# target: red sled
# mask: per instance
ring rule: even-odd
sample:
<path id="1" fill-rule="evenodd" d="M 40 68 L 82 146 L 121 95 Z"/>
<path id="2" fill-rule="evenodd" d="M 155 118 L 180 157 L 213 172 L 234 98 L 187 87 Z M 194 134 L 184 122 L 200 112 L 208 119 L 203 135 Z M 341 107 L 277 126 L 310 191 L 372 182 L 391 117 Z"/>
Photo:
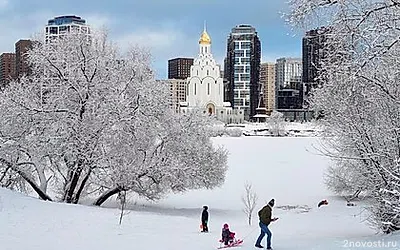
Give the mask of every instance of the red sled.
<path id="1" fill-rule="evenodd" d="M 233 241 L 229 243 L 227 244 L 229 245 L 223 245 L 224 241 L 221 239 L 218 241 L 221 243 L 220 247 L 216 248 L 219 249 L 221 249 L 235 247 L 241 246 L 243 242 L 243 240 L 239 239 L 233 239 Z"/>

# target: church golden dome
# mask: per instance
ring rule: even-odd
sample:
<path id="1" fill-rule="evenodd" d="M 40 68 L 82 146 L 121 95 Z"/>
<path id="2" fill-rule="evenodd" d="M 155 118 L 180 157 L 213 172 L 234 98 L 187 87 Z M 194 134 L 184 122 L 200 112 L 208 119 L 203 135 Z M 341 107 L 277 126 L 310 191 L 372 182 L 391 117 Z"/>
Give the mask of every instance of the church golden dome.
<path id="1" fill-rule="evenodd" d="M 207 30 L 204 30 L 201 35 L 200 39 L 199 40 L 199 44 L 206 45 L 212 44 L 211 43 L 211 39 L 207 32 L 205 31 Z"/>

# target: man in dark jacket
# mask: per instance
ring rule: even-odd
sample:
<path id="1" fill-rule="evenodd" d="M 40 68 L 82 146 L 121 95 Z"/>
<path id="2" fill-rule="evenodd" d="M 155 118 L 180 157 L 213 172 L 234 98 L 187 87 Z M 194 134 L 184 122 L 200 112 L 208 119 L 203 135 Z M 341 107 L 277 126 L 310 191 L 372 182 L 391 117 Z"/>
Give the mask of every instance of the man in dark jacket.
<path id="1" fill-rule="evenodd" d="M 208 232 L 208 223 L 209 217 L 208 208 L 207 206 L 203 206 L 202 217 L 201 216 L 202 228 L 202 232 Z"/>
<path id="2" fill-rule="evenodd" d="M 271 242 L 272 234 L 268 227 L 269 223 L 273 221 L 277 220 L 277 218 L 271 218 L 272 214 L 272 206 L 273 208 L 275 202 L 273 198 L 272 200 L 269 201 L 267 205 L 262 208 L 258 213 L 260 222 L 259 223 L 260 229 L 261 227 L 261 232 L 256 242 L 255 247 L 262 248 L 264 248 L 261 244 L 262 239 L 264 238 L 265 234 L 267 234 L 267 249 L 272 249 L 271 246 Z"/>

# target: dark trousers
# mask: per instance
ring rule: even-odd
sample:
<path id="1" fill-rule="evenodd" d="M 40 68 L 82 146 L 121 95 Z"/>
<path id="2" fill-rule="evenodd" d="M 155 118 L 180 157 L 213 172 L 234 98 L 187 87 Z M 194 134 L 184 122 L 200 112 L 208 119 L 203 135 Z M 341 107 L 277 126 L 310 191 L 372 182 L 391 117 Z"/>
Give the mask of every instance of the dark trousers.
<path id="1" fill-rule="evenodd" d="M 202 232 L 208 232 L 208 226 L 206 221 L 202 221 L 202 228 L 203 228 Z"/>
<path id="2" fill-rule="evenodd" d="M 261 242 L 265 235 L 267 235 L 267 249 L 270 249 L 271 247 L 271 242 L 272 234 L 267 225 L 266 225 L 260 221 L 259 223 L 260 229 L 261 227 L 261 232 L 256 242 L 256 246 L 260 246 Z"/>
<path id="3" fill-rule="evenodd" d="M 233 242 L 233 238 L 235 238 L 231 235 L 233 234 L 230 235 L 227 237 L 223 239 L 225 245 L 229 245 L 228 244 Z"/>

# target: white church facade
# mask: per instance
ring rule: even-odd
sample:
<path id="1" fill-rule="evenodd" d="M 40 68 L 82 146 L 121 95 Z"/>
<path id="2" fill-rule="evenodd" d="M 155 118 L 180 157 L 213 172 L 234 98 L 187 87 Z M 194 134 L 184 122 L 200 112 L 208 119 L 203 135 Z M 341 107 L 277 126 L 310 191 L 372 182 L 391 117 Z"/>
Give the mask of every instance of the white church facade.
<path id="1" fill-rule="evenodd" d="M 194 109 L 203 109 L 203 112 L 216 117 L 217 119 L 226 124 L 233 123 L 244 123 L 244 115 L 243 110 L 233 110 L 230 102 L 224 102 L 224 86 L 220 71 L 220 67 L 217 64 L 211 52 L 211 40 L 205 28 L 199 40 L 199 54 L 197 58 L 195 58 L 190 70 L 190 77 L 187 78 L 187 91 L 186 102 L 180 102 L 180 112 L 189 112 Z"/>

